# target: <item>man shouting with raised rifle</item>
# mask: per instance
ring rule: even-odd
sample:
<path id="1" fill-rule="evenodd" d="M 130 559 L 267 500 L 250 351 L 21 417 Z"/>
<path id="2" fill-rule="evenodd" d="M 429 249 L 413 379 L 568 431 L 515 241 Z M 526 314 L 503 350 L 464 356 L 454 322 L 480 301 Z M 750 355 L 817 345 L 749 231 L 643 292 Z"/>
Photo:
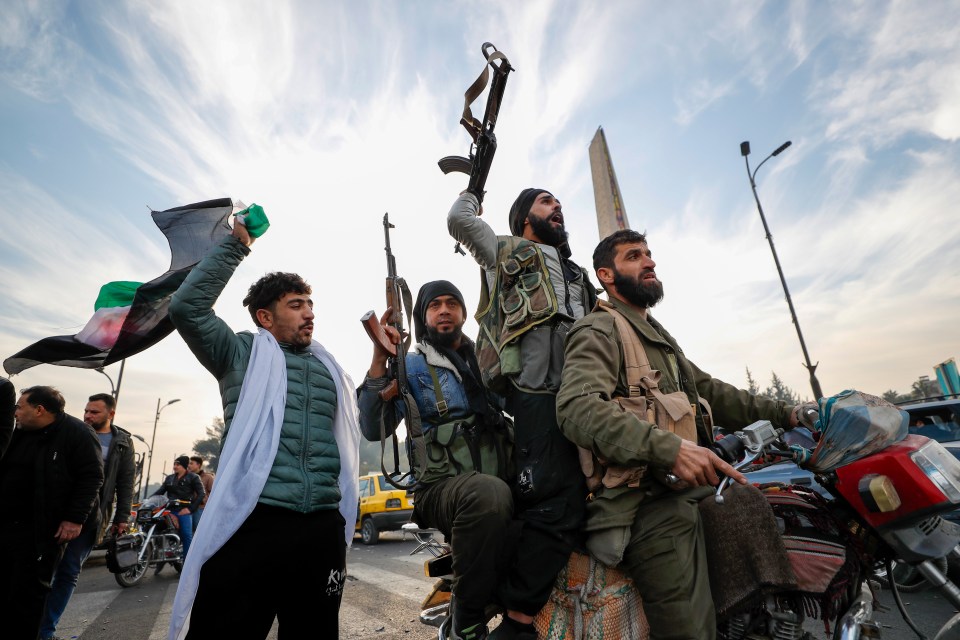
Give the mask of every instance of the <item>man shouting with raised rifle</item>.
<path id="1" fill-rule="evenodd" d="M 507 410 L 514 418 L 516 475 L 513 484 L 517 516 L 524 524 L 510 579 L 501 587 L 500 597 L 508 611 L 500 637 L 535 638 L 532 619 L 547 601 L 554 579 L 579 541 L 585 510 L 586 486 L 576 471 L 579 467 L 577 450 L 558 430 L 555 405 L 563 364 L 563 341 L 573 322 L 588 313 L 596 303 L 596 293 L 584 269 L 571 260 L 561 203 L 550 191 L 531 187 L 520 192 L 509 213 L 510 236 L 499 236 L 479 217 L 481 212 L 477 195 L 467 190 L 455 201 L 447 217 L 450 234 L 467 249 L 483 270 L 477 350 L 480 369 L 485 383 L 504 396 Z"/>
<path id="2" fill-rule="evenodd" d="M 557 574 L 580 539 L 587 492 L 583 479 L 574 472 L 580 467 L 576 448 L 562 436 L 557 426 L 555 401 L 563 364 L 563 340 L 573 323 L 591 310 L 597 295 L 585 271 L 571 260 L 561 203 L 547 189 L 529 188 L 521 192 L 508 213 L 511 235 L 499 236 L 480 218 L 485 183 L 497 145 L 494 133 L 506 81 L 513 68 L 505 56 L 488 42 L 481 48 L 486 61 L 485 69 L 467 91 L 461 122 L 472 138 L 470 158 L 449 156 L 438 161 L 443 172 L 459 171 L 470 175 L 469 183 L 448 213 L 448 228 L 458 245 L 465 246 L 483 270 L 478 320 L 481 327 L 476 346 L 478 366 L 484 385 L 505 399 L 505 408 L 514 417 L 516 475 L 511 481 L 516 511 L 523 528 L 510 576 L 499 588 L 499 598 L 508 611 L 494 637 L 536 639 L 533 618 L 546 602 Z M 488 77 L 492 77 L 483 121 L 473 117 L 470 105 L 483 90 Z"/>
<path id="3" fill-rule="evenodd" d="M 389 308 L 380 321 L 387 344 L 375 340 L 372 363 L 359 392 L 360 425 L 363 435 L 372 442 L 381 438 L 381 419 L 388 434 L 394 431 L 400 418 L 406 419 L 408 435 L 422 432 L 421 441 L 413 450 L 425 452 L 425 459 L 414 459 L 416 479 L 414 519 L 420 526 L 437 528 L 449 539 L 452 549 L 453 577 L 452 637 L 462 640 L 477 640 L 487 637 L 485 606 L 494 601 L 495 589 L 507 570 L 505 546 L 509 546 L 513 509 L 512 493 L 506 482 L 511 448 L 508 423 L 481 382 L 473 342 L 461 333 L 467 310 L 461 293 L 453 284 L 442 280 L 425 283 L 418 294 L 413 314 L 417 346 L 405 358 L 407 383 L 419 415 L 419 428 L 410 424 L 412 418 L 400 398 L 385 407 L 382 391 L 390 384 L 386 360 L 397 352 L 389 346 L 401 344 L 400 333 L 388 322 L 394 310 Z"/>

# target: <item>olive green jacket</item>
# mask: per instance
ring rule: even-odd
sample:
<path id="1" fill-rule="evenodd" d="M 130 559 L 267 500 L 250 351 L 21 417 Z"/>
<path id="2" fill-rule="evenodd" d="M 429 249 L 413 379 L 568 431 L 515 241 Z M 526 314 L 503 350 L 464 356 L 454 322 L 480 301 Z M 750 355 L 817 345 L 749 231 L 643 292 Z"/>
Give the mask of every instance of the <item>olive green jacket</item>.
<path id="1" fill-rule="evenodd" d="M 622 409 L 612 398 L 627 395 L 623 348 L 612 314 L 596 309 L 575 324 L 566 340 L 563 376 L 557 400 L 557 412 L 560 429 L 567 438 L 613 464 L 631 467 L 647 464 L 668 469 L 672 467 L 680 446 L 680 438 Z M 612 305 L 625 316 L 640 337 L 651 366 L 661 372 L 660 388 L 665 394 L 683 390 L 697 411 L 696 419 L 700 445 L 713 440 L 700 411 L 698 395 L 710 403 L 716 424 L 729 428 L 739 428 L 761 419 L 768 419 L 776 426 L 787 427 L 790 409 L 785 403 L 756 396 L 713 378 L 688 360 L 671 335 L 648 313 L 646 319 L 625 303 L 614 299 Z M 636 488 L 598 489 L 588 507 L 587 531 L 630 526 L 637 507 L 646 495 L 664 490 L 648 474 Z"/>

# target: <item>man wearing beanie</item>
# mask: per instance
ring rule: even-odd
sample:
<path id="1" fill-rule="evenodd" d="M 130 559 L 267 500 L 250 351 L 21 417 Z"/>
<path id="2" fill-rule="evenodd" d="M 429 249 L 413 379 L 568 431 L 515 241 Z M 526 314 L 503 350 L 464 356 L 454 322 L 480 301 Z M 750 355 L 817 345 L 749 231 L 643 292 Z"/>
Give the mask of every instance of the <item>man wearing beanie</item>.
<path id="1" fill-rule="evenodd" d="M 476 348 L 483 383 L 504 397 L 506 410 L 515 418 L 515 476 L 512 482 L 517 518 L 524 523 L 510 578 L 501 585 L 498 595 L 509 613 L 491 638 L 536 638 L 531 620 L 547 601 L 556 575 L 580 541 L 586 494 L 576 449 L 559 431 L 556 419 L 556 394 L 560 386 L 564 337 L 574 322 L 593 309 L 597 294 L 585 270 L 571 260 L 561 203 L 550 191 L 531 187 L 520 192 L 509 213 L 510 236 L 498 236 L 482 218 L 477 197 L 465 191 L 454 203 L 447 217 L 450 234 L 468 249 L 484 272 L 478 316 L 480 331 Z"/>
<path id="2" fill-rule="evenodd" d="M 181 455 L 174 460 L 173 467 L 174 473 L 167 476 L 161 486 L 151 495 L 165 495 L 170 499 L 189 501 L 189 504 L 184 506 L 175 512 L 179 521 L 179 534 L 183 549 L 182 558 L 186 558 L 193 537 L 192 514 L 197 510 L 205 495 L 203 485 L 198 475 L 188 471 L 189 457 L 185 455 Z"/>
<path id="3" fill-rule="evenodd" d="M 508 483 L 508 462 L 512 447 L 508 424 L 495 404 L 497 400 L 483 387 L 472 341 L 461 333 L 467 312 L 461 292 L 452 284 L 443 280 L 426 283 L 419 291 L 413 313 L 417 345 L 406 357 L 407 381 L 418 410 L 423 436 L 422 448 L 427 460 L 414 460 L 418 483 L 415 492 L 414 520 L 421 526 L 436 528 L 444 534 L 452 546 L 453 584 L 452 636 L 458 640 L 478 640 L 487 637 L 485 606 L 494 601 L 496 588 L 507 572 L 509 533 L 512 529 L 513 500 Z M 360 428 L 367 440 L 379 441 L 382 421 L 390 434 L 407 414 L 406 407 L 399 399 L 386 406 L 378 395 L 388 384 L 386 363 L 389 353 L 376 342 L 372 362 L 359 394 Z M 381 318 L 382 328 L 396 345 L 401 339 L 388 322 L 392 309 Z"/>

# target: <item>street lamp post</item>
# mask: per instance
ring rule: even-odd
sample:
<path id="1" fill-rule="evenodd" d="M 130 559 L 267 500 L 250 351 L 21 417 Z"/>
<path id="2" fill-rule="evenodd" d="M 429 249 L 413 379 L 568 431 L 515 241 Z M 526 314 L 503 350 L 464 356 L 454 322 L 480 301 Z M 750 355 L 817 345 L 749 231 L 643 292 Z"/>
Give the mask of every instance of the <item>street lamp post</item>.
<path id="1" fill-rule="evenodd" d="M 155 439 L 156 429 L 162 409 L 172 404 L 180 401 L 180 399 L 173 399 L 169 401 L 162 407 L 160 405 L 160 398 L 158 398 L 157 407 L 151 440 L 151 442 L 149 446 L 147 475 L 142 499 L 146 499 L 146 494 L 149 488 L 149 482 L 152 464 L 152 455 Z"/>
<path id="2" fill-rule="evenodd" d="M 123 374 L 125 365 L 125 359 L 121 360 L 121 364 L 116 388 L 112 379 L 105 371 L 104 366 L 96 367 L 94 370 L 106 377 L 110 383 L 111 387 L 111 394 L 114 398 L 115 401 L 118 401 L 120 390 L 120 386 L 122 383 Z"/>
<path id="3" fill-rule="evenodd" d="M 772 236 L 763 211 L 758 195 L 755 181 L 755 177 L 761 166 L 769 159 L 778 155 L 791 146 L 792 142 L 788 141 L 781 145 L 769 155 L 751 172 L 749 163 L 750 145 L 749 141 L 743 141 L 740 146 L 741 154 L 745 160 L 747 173 L 758 210 L 775 263 L 791 315 L 792 321 L 795 326 L 805 360 L 805 366 L 809 373 L 811 387 L 816 400 L 824 396 L 815 372 L 819 363 L 812 364 L 795 311 L 786 281 L 775 248 Z"/>
<path id="4" fill-rule="evenodd" d="M 145 454 L 141 454 L 139 461 L 137 465 L 139 468 L 139 484 L 137 490 L 137 494 L 141 494 L 141 489 L 143 485 L 143 461 Z M 129 434 L 133 437 L 140 441 L 146 446 L 148 446 L 148 450 L 152 457 L 152 450 L 149 445 L 143 437 L 137 434 Z"/>

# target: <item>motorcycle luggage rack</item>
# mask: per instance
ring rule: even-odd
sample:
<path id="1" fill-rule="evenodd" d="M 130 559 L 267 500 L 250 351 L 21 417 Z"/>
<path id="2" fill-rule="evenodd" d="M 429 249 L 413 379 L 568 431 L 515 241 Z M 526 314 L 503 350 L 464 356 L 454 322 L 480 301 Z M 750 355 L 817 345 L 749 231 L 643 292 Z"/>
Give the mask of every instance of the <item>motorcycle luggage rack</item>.
<path id="1" fill-rule="evenodd" d="M 408 555 L 414 555 L 425 550 L 431 554 L 436 559 L 449 551 L 448 546 L 444 543 L 438 541 L 435 536 L 440 531 L 430 528 L 422 528 L 417 524 L 413 522 L 409 522 L 401 526 L 402 533 L 411 533 L 417 541 L 419 545 Z"/>

